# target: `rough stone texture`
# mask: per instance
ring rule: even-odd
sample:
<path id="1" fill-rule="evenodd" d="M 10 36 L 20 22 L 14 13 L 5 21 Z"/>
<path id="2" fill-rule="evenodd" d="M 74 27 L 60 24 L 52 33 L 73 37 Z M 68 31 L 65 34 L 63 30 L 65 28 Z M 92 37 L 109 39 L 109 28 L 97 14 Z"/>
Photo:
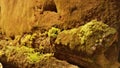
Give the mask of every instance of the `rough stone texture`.
<path id="1" fill-rule="evenodd" d="M 3 31 L 4 32 L 8 35 L 19 34 L 20 34 L 25 31 L 29 31 L 32 25 L 33 25 L 34 17 L 33 10 L 32 8 L 34 4 L 34 0 L 23 0 L 25 1 L 21 0 L 1 0 L 1 19 L 0 24 Z"/>
<path id="2" fill-rule="evenodd" d="M 38 25 L 36 26 L 43 28 L 41 29 L 46 29 L 46 30 L 50 29 L 50 28 L 55 26 L 59 24 L 61 21 L 59 20 L 60 16 L 55 12 L 45 11 L 47 12 L 42 13 L 44 14 L 39 15 L 38 19 L 39 17 L 38 21 Z"/>
<path id="3" fill-rule="evenodd" d="M 53 56 L 53 47 L 50 42 L 49 38 L 46 38 L 46 34 L 48 33 L 41 34 L 38 30 L 37 34 L 33 32 L 33 34 L 30 34 L 30 33 L 19 36 L 15 36 L 14 40 L 9 37 L 7 37 L 4 35 L 0 34 L 0 61 L 3 65 L 4 68 L 79 68 L 78 66 L 74 65 L 71 64 L 65 61 L 56 59 L 56 58 L 51 56 Z M 48 56 L 45 57 L 41 56 L 46 54 L 50 55 L 50 54 L 51 53 L 52 55 L 48 57 Z M 29 48 L 33 46 L 32 45 L 34 45 L 33 47 L 33 48 L 32 48 Z M 39 55 L 39 60 L 38 59 L 38 53 Z M 33 52 L 33 49 L 34 48 L 35 49 Z M 30 54 L 32 54 L 31 57 L 30 56 Z M 31 64 L 31 59 L 32 61 L 32 62 Z M 34 41 L 33 39 L 34 37 Z M 29 56 L 28 54 L 29 52 Z M 30 59 L 28 58 L 32 58 Z M 30 62 L 28 62 L 29 60 Z M 37 61 L 41 61 L 39 62 Z M 27 46 L 29 47 L 26 47 Z M 41 58 L 43 59 L 40 59 Z M 35 60 L 36 59 L 38 60 Z M 36 62 L 33 62 L 34 61 Z"/>
<path id="4" fill-rule="evenodd" d="M 118 68 L 120 65 L 117 61 L 118 61 L 116 56 L 118 56 L 118 51 L 116 51 L 116 47 L 117 49 L 116 45 L 111 46 L 106 52 L 109 54 L 104 54 L 104 52 L 102 52 L 102 48 L 98 50 L 95 50 L 97 51 L 95 56 L 95 54 L 91 56 L 89 54 L 89 56 L 85 53 L 80 52 L 76 52 L 69 49 L 68 47 L 60 45 L 56 45 L 56 48 L 55 57 L 59 58 L 57 59 L 65 60 L 73 64 L 74 64 L 87 68 Z M 114 52 L 111 51 L 112 49 L 113 51 Z M 111 53 L 108 53 L 109 52 Z"/>
<path id="5" fill-rule="evenodd" d="M 55 39 L 56 46 L 55 46 L 56 48 L 55 55 L 57 58 L 66 60 L 74 64 L 76 64 L 80 66 L 82 66 L 86 68 L 118 68 L 120 65 L 118 62 L 118 51 L 119 53 L 117 42 L 118 42 L 117 37 L 118 39 L 117 35 L 118 36 L 115 30 L 116 29 L 111 28 L 107 25 L 104 24 L 100 22 L 94 21 L 92 21 L 88 23 L 83 26 L 69 30 L 65 30 L 59 33 L 56 40 Z"/>
<path id="6" fill-rule="evenodd" d="M 104 22 L 105 23 L 118 29 L 118 25 L 120 21 L 119 18 L 120 18 L 120 14 L 119 11 L 120 11 L 119 7 L 120 5 L 119 0 L 84 0 L 63 0 L 65 1 L 59 0 L 35 0 L 26 1 L 28 0 L 23 1 L 19 0 L 18 1 L 14 0 L 9 1 L 5 0 L 4 1 L 2 0 L 1 3 L 2 19 L 1 23 L 0 23 L 2 27 L 4 32 L 7 32 L 7 34 L 16 33 L 21 33 L 26 30 L 31 28 L 31 25 L 36 24 L 36 22 L 40 24 L 38 25 L 43 28 L 42 24 L 43 25 L 45 25 L 44 29 L 48 29 L 48 27 L 52 27 L 52 26 L 56 25 L 61 28 L 63 29 L 67 29 L 80 26 L 81 25 L 85 24 L 85 23 L 94 19 L 96 19 Z M 34 12 L 31 11 L 33 6 L 34 10 Z M 34 6 L 33 2 L 34 3 L 36 4 Z M 13 23 L 15 26 L 13 27 Z M 43 19 L 42 20 L 42 21 L 39 20 Z M 35 14 L 35 19 L 34 17 Z M 49 24 L 51 25 L 46 25 Z M 52 21 L 53 19 L 53 23 Z M 3 23 L 4 21 L 4 25 Z M 23 28 L 24 26 L 24 30 Z M 57 24 L 56 23 L 57 21 Z"/>
<path id="7" fill-rule="evenodd" d="M 54 57 L 51 57 L 47 63 L 46 62 L 42 63 L 38 64 L 40 63 L 36 63 L 35 65 L 33 64 L 32 66 L 32 64 L 27 66 L 24 62 L 24 65 L 19 65 L 19 63 L 15 64 L 17 65 L 13 64 L 11 63 L 13 62 L 2 62 L 4 68 L 79 68 L 78 66 L 74 65 L 71 64 L 65 61 L 59 60 Z M 5 61 L 7 60 L 3 60 L 1 61 Z M 19 66 L 20 67 L 18 67 L 18 66 Z"/>
<path id="8" fill-rule="evenodd" d="M 102 21 L 110 26 L 111 26 L 117 29 L 118 31 L 118 32 L 120 32 L 119 28 L 120 29 L 119 25 L 120 27 L 120 13 L 119 13 L 120 11 L 119 6 L 120 8 L 120 4 L 119 0 L 54 0 L 54 2 L 53 1 L 50 3 L 48 4 L 52 4 L 55 6 L 56 5 L 57 11 L 56 13 L 60 16 L 59 17 L 60 23 L 58 24 L 57 22 L 57 27 L 61 28 L 62 29 L 67 29 L 75 27 L 77 27 L 84 24 L 89 21 L 95 19 Z M 42 5 L 42 6 L 46 6 L 47 5 L 47 4 L 44 0 L 44 2 L 46 5 Z M 120 40 L 120 35 L 119 35 L 118 36 L 118 40 Z M 47 24 L 46 27 L 48 27 Z M 120 45 L 120 43 L 117 44 Z M 50 1 L 52 0 L 47 0 Z M 42 11 L 45 12 L 47 11 Z M 54 5 L 54 3 L 55 3 L 55 5 Z M 51 27 L 50 25 L 49 27 Z M 120 33 L 119 33 L 117 34 L 120 34 Z"/>
<path id="9" fill-rule="evenodd" d="M 120 9 L 119 8 L 119 4 L 118 0 L 88 0 L 90 1 L 86 0 L 63 0 L 65 1 L 57 0 L 53 0 L 55 1 L 58 13 L 61 15 L 61 20 L 62 20 L 64 25 L 62 25 L 62 27 L 67 28 L 71 28 L 77 26 L 78 26 L 93 19 L 97 19 L 103 21 L 105 23 L 110 24 L 108 25 L 112 26 L 116 27 L 116 23 L 117 24 L 120 22 L 119 17 L 120 19 L 119 13 Z"/>
<path id="10" fill-rule="evenodd" d="M 55 4 L 53 0 L 43 0 L 45 1 L 41 0 L 37 0 L 40 2 L 35 2 L 38 4 L 34 6 L 36 7 L 35 10 L 35 18 L 37 23 L 37 27 L 41 27 L 43 29 L 47 30 L 54 26 L 58 25 L 62 22 L 60 20 L 60 16 L 57 12 L 57 9 Z"/>

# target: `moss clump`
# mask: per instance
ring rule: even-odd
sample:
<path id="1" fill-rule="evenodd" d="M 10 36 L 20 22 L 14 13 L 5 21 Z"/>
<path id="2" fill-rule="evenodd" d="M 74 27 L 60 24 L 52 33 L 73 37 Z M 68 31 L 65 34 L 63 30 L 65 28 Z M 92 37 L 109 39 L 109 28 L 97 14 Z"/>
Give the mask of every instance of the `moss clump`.
<path id="1" fill-rule="evenodd" d="M 32 46 L 33 41 L 37 35 L 38 34 L 34 33 L 32 34 L 27 34 L 22 37 L 20 41 L 21 45 L 27 46 L 30 47 Z"/>
<path id="2" fill-rule="evenodd" d="M 48 59 L 49 57 L 53 55 L 53 54 L 48 53 L 44 54 L 34 53 L 28 53 L 27 56 L 28 54 L 27 58 L 29 61 L 29 63 L 33 63 L 40 62 L 40 61 Z"/>
<path id="3" fill-rule="evenodd" d="M 81 40 L 81 44 L 84 44 L 87 39 L 91 36 L 98 35 L 99 38 L 105 37 L 111 34 L 115 34 L 116 32 L 117 31 L 113 28 L 111 28 L 107 25 L 101 22 L 95 21 L 97 20 L 92 20 L 92 21 L 88 23 L 81 27 L 80 31 L 80 35 L 79 33 Z M 100 40 L 102 40 L 101 38 Z"/>
<path id="4" fill-rule="evenodd" d="M 59 33 L 56 40 L 55 43 L 57 43 L 57 44 L 62 44 L 66 46 L 69 45 L 72 50 L 74 47 L 75 46 L 80 43 L 78 43 L 78 40 L 75 40 L 76 37 L 73 37 L 74 34 L 76 34 L 77 31 L 77 28 L 71 29 L 71 30 L 65 30 Z M 76 44 L 74 44 L 76 42 Z M 71 43 L 69 44 L 69 43 Z M 73 46 L 73 45 L 75 45 Z"/>
<path id="5" fill-rule="evenodd" d="M 57 43 L 55 44 L 60 44 L 65 45 L 70 47 L 70 49 L 80 51 L 87 52 L 88 54 L 92 54 L 96 48 L 98 46 L 109 47 L 110 43 L 108 42 L 111 42 L 113 40 L 112 37 L 117 31 L 113 28 L 112 28 L 105 24 L 101 22 L 94 20 L 91 21 L 84 25 L 79 27 L 80 28 L 76 28 L 69 30 L 65 30 L 59 33 L 55 42 Z M 111 38 L 108 38 L 109 37 Z"/>
<path id="6" fill-rule="evenodd" d="M 48 58 L 54 55 L 52 53 L 40 54 L 39 52 L 35 52 L 33 48 L 31 48 L 24 46 L 19 47 L 17 46 L 7 46 L 3 48 L 1 52 L 5 54 L 2 55 L 4 55 L 8 58 L 7 59 L 8 62 L 12 61 L 14 63 L 23 64 L 27 63 L 25 64 L 33 64 L 42 62 L 42 60 L 45 60 L 50 59 Z"/>
<path id="7" fill-rule="evenodd" d="M 56 38 L 58 34 L 60 31 L 60 29 L 53 27 L 48 31 L 48 37 Z"/>

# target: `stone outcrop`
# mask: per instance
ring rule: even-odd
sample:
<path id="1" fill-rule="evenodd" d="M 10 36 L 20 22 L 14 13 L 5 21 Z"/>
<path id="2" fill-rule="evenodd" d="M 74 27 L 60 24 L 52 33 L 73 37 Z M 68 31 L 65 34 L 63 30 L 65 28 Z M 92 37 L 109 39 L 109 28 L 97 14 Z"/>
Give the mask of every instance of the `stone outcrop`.
<path id="1" fill-rule="evenodd" d="M 117 42 L 118 42 L 117 38 L 118 39 L 117 31 L 113 28 L 111 28 L 107 25 L 100 22 L 94 21 L 92 21 L 88 23 L 83 26 L 69 30 L 65 30 L 59 33 L 56 40 L 55 39 L 56 47 L 55 45 L 56 49 L 55 56 L 60 59 L 65 60 L 74 64 L 76 64 L 83 67 L 88 68 L 118 68 L 120 66 L 118 62 L 118 51 L 119 53 Z"/>

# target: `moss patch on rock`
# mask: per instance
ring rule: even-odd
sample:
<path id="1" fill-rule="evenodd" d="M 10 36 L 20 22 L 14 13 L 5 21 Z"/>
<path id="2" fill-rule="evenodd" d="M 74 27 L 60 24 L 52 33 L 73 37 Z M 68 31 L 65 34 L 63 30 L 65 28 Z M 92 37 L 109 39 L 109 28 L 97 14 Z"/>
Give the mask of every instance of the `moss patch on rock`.
<path id="1" fill-rule="evenodd" d="M 48 31 L 48 37 L 56 38 L 58 34 L 60 31 L 60 29 L 53 27 Z"/>
<path id="2" fill-rule="evenodd" d="M 17 57 L 15 58 L 22 56 L 26 58 L 24 58 L 27 62 L 34 63 L 39 62 L 44 59 L 46 59 L 45 56 L 49 56 L 49 57 L 53 55 L 54 54 L 40 54 L 39 52 L 35 52 L 33 48 L 31 48 L 24 46 L 19 47 L 17 46 L 6 46 L 4 49 L 3 47 L 4 55 L 9 58 L 7 59 L 10 59 L 10 57 L 16 56 L 13 58 Z"/>
<path id="3" fill-rule="evenodd" d="M 21 47 L 17 46 L 7 46 L 3 48 L 0 52 L 1 53 L 0 57 L 4 57 L 2 58 L 6 57 L 7 61 L 7 62 L 11 62 L 13 64 L 19 64 L 18 67 L 24 66 L 22 67 L 30 66 L 34 64 L 44 63 L 48 63 L 46 62 L 50 60 L 48 59 L 54 55 L 51 53 L 47 53 L 43 54 L 38 52 L 34 52 L 36 51 L 32 48 L 31 48 L 24 46 L 19 46 Z"/>
<path id="4" fill-rule="evenodd" d="M 113 36 L 117 33 L 116 29 L 113 28 L 108 26 L 108 25 L 105 24 L 99 21 L 93 20 L 84 25 L 79 27 L 80 28 L 76 28 L 69 30 L 65 30 L 59 33 L 55 42 L 57 44 L 61 44 L 67 46 L 72 50 L 75 50 L 85 52 L 88 54 L 93 54 L 93 53 L 97 48 L 103 46 L 101 47 L 106 48 L 110 46 L 110 42 L 114 41 L 113 40 Z"/>
<path id="5" fill-rule="evenodd" d="M 26 34 L 13 36 L 11 37 L 13 38 L 9 37 L 4 36 L 6 35 L 0 34 L 0 37 L 2 36 L 2 38 L 0 38 L 0 57 L 0 61 L 3 65 L 3 67 L 8 68 L 67 68 L 71 67 L 73 68 L 77 68 L 79 67 L 70 64 L 66 62 L 59 60 L 54 57 L 54 46 L 52 42 L 51 43 L 51 38 L 56 38 L 60 29 L 56 28 L 52 27 L 54 28 L 51 28 L 50 30 L 43 33 L 40 33 L 38 29 L 30 32 L 24 33 Z"/>

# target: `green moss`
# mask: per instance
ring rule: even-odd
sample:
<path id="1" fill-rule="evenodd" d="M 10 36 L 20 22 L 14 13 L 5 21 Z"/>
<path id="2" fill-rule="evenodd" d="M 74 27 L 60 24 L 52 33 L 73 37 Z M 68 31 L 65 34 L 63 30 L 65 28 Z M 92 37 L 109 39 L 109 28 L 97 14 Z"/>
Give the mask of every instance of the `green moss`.
<path id="1" fill-rule="evenodd" d="M 31 37 L 31 35 L 26 35 L 22 40 L 21 38 L 21 43 L 24 43 L 28 41 Z"/>
<path id="2" fill-rule="evenodd" d="M 74 39 L 73 41 L 73 35 L 77 32 L 77 28 L 75 28 L 70 30 L 65 30 L 59 33 L 55 42 L 55 43 L 60 44 L 60 43 L 66 46 L 68 45 L 71 40 L 70 48 L 73 49 L 75 47 L 71 45 L 76 45 L 74 43 L 75 41 L 77 45 L 77 40 Z M 75 38 L 75 37 L 74 36 L 74 38 Z M 60 42 L 61 41 L 63 42 Z"/>
<path id="3" fill-rule="evenodd" d="M 39 53 L 28 53 L 28 57 L 27 55 L 28 60 L 30 60 L 30 62 L 34 63 L 35 62 L 39 62 L 40 58 L 38 54 Z"/>
<path id="4" fill-rule="evenodd" d="M 108 36 L 108 35 L 116 33 L 116 30 L 113 28 L 111 28 L 107 25 L 101 22 L 95 21 L 97 20 L 92 20 L 92 21 L 88 23 L 81 27 L 80 32 L 81 35 L 82 33 L 82 36 L 80 36 L 81 40 L 81 44 L 84 44 L 87 39 L 91 36 L 95 35 L 99 35 L 100 36 L 97 36 L 102 38 L 103 35 Z"/>
<path id="5" fill-rule="evenodd" d="M 4 54 L 7 58 L 8 61 L 14 60 L 15 63 L 17 60 L 18 62 L 24 60 L 23 61 L 23 63 L 27 63 L 32 64 L 40 62 L 42 62 L 42 60 L 50 59 L 48 58 L 54 55 L 51 53 L 42 54 L 38 52 L 35 52 L 33 48 L 31 48 L 24 46 L 19 47 L 17 46 L 6 46 L 6 47 L 2 49 L 2 51 L 0 51 L 1 53 L 3 50 Z M 18 61 L 18 60 L 19 60 L 19 61 Z"/>
<path id="6" fill-rule="evenodd" d="M 27 56 L 28 54 L 27 58 L 29 61 L 29 63 L 41 62 L 40 61 L 48 59 L 51 55 L 52 56 L 54 55 L 49 53 L 45 54 L 33 53 L 28 53 Z"/>
<path id="7" fill-rule="evenodd" d="M 48 31 L 48 37 L 51 37 L 56 38 L 58 33 L 60 32 L 60 29 L 53 27 Z"/>
<path id="8" fill-rule="evenodd" d="M 106 38 L 110 36 L 115 36 L 113 35 L 117 32 L 116 29 L 112 28 L 105 24 L 99 21 L 93 20 L 84 25 L 79 27 L 80 28 L 76 28 L 69 30 L 65 30 L 59 33 L 56 40 L 55 41 L 56 44 L 61 44 L 66 46 L 70 46 L 68 47 L 73 50 L 74 48 L 74 50 L 87 52 L 88 54 L 92 54 L 93 52 L 96 48 L 96 47 L 101 45 L 105 47 L 107 46 L 107 47 L 109 46 L 109 42 L 112 41 L 112 38 Z M 110 41 L 107 41 L 108 40 Z"/>
<path id="9" fill-rule="evenodd" d="M 35 39 L 37 35 L 38 34 L 35 33 L 31 34 L 25 34 L 20 40 L 21 45 L 31 47 L 33 42 L 33 39 Z"/>

